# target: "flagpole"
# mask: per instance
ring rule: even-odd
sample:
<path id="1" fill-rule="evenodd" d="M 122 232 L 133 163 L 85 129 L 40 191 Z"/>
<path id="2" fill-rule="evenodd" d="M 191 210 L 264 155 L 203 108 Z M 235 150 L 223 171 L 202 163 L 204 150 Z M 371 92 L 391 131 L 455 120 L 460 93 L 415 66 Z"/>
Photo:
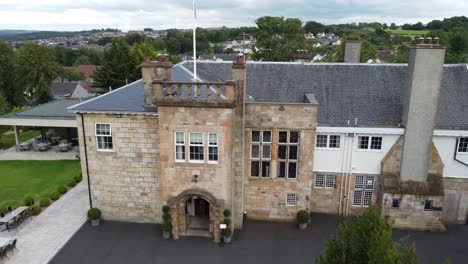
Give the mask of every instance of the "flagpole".
<path id="1" fill-rule="evenodd" d="M 196 45 L 196 30 L 197 26 L 196 15 L 196 0 L 193 0 L 193 6 L 194 18 L 193 37 L 193 50 L 194 68 L 194 80 L 197 81 L 197 64 Z"/>

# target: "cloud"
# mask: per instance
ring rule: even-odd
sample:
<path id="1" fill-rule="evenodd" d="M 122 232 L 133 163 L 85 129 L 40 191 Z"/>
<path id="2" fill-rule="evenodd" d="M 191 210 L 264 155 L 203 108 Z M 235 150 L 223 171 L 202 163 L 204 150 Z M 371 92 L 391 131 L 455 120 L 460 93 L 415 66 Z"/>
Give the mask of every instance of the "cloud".
<path id="1" fill-rule="evenodd" d="M 434 0 L 430 1 L 414 0 L 376 0 L 368 1 L 346 0 L 329 0 L 315 1 L 301 0 L 197 0 L 198 12 L 198 25 L 204 27 L 236 26 L 253 25 L 256 18 L 267 15 L 274 16 L 297 17 L 305 21 L 315 20 L 327 24 L 355 22 L 371 22 L 375 21 L 389 23 L 394 22 L 398 24 L 404 23 L 427 22 L 433 19 L 462 15 L 468 13 L 468 2 L 456 0 Z M 177 28 L 189 28 L 193 26 L 192 0 L 84 0 L 0 0 L 0 27 L 14 29 L 61 30 L 75 30 L 112 27 L 127 30 L 149 27 L 158 29 Z"/>

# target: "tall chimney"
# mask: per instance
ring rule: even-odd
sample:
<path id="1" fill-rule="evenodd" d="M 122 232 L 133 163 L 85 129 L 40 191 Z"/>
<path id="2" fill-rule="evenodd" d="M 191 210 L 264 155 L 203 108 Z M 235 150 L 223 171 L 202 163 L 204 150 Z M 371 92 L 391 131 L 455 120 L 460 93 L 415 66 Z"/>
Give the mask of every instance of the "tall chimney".
<path id="1" fill-rule="evenodd" d="M 151 61 L 146 58 L 141 65 L 142 73 L 142 78 L 144 85 L 145 108 L 150 110 L 156 107 L 153 104 L 153 86 L 152 81 L 156 79 L 171 81 L 172 79 L 172 64 L 170 61 L 169 55 L 164 55 L 158 54 L 157 61 Z"/>
<path id="2" fill-rule="evenodd" d="M 409 73 L 409 83 L 404 100 L 402 122 L 405 127 L 405 131 L 401 164 L 400 177 L 402 181 L 425 181 L 427 178 L 432 149 L 432 141 L 436 115 L 438 107 L 439 97 L 445 52 L 445 48 L 439 45 L 427 44 L 420 44 L 415 46 L 411 47 L 408 69 Z"/>
<path id="3" fill-rule="evenodd" d="M 361 42 L 357 40 L 346 40 L 345 44 L 344 61 L 346 63 L 360 63 L 361 51 Z"/>

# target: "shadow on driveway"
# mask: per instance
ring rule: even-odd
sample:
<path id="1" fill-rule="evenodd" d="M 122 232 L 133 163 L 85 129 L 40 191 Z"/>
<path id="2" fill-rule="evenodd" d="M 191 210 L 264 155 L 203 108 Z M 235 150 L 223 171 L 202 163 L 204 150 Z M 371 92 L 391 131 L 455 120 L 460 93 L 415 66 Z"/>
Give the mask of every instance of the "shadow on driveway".
<path id="1" fill-rule="evenodd" d="M 312 227 L 304 231 L 297 229 L 295 225 L 253 221 L 249 220 L 245 223 L 242 231 L 236 233 L 231 244 L 223 247 L 206 238 L 186 237 L 176 241 L 162 239 L 160 225 L 127 223 L 104 221 L 100 227 L 92 228 L 87 222 L 51 261 L 52 264 L 61 263 L 114 263 L 201 263 L 205 264 L 216 263 L 239 263 L 243 264 L 252 263 L 312 263 L 323 251 L 326 243 L 340 221 L 340 217 L 334 215 L 312 214 Z M 468 256 L 468 226 L 450 226 L 447 233 L 432 233 L 395 230 L 394 234 L 395 240 L 410 234 L 410 240 L 415 241 L 421 263 L 440 263 L 449 256 L 453 264 L 462 263 Z"/>

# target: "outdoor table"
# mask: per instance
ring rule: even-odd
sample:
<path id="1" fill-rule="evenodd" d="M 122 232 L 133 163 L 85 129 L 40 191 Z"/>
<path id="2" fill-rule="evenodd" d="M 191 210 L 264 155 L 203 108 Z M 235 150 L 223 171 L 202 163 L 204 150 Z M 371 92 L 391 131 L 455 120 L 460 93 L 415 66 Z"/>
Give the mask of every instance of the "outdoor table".
<path id="1" fill-rule="evenodd" d="M 6 225 L 6 229 L 9 230 L 9 225 L 8 223 L 12 220 L 16 221 L 16 217 L 20 216 L 23 212 L 27 210 L 29 208 L 26 206 L 22 206 L 15 209 L 15 210 L 11 212 L 1 219 L 0 218 L 0 223 L 4 223 Z"/>
<path id="2" fill-rule="evenodd" d="M 39 149 L 39 151 L 46 151 L 48 146 L 48 144 L 44 143 L 38 143 L 37 145 Z"/>
<path id="3" fill-rule="evenodd" d="M 12 239 L 8 237 L 0 237 L 0 248 L 2 248 L 8 245 Z"/>
<path id="4" fill-rule="evenodd" d="M 59 144 L 59 147 L 60 151 L 65 152 L 69 150 L 69 144 L 67 143 L 63 143 Z"/>

